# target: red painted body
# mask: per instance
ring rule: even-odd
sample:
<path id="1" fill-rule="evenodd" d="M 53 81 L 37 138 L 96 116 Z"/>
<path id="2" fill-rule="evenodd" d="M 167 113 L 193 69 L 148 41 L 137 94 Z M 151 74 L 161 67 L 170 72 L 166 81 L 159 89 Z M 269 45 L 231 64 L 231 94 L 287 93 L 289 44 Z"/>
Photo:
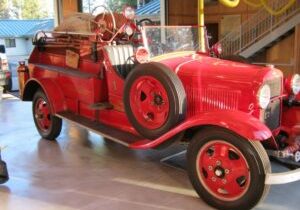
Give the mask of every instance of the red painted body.
<path id="1" fill-rule="evenodd" d="M 247 139 L 262 141 L 268 140 L 268 146 L 275 150 L 279 148 L 274 138 L 282 131 L 290 135 L 292 128 L 297 128 L 300 117 L 299 108 L 287 108 L 282 106 L 283 102 L 288 96 L 284 88 L 284 81 L 282 72 L 272 67 L 264 67 L 233 62 L 211 57 L 206 53 L 191 52 L 185 54 L 171 55 L 167 54 L 155 61 L 163 64 L 175 72 L 183 84 L 187 97 L 187 115 L 184 121 L 157 139 L 151 141 L 144 138 L 128 146 L 135 149 L 145 149 L 154 148 L 167 141 L 178 133 L 194 128 L 211 125 L 225 128 Z M 113 67 L 107 54 L 103 47 L 109 43 L 99 43 L 97 53 L 98 60 L 94 61 L 89 55 L 80 56 L 78 69 L 70 69 L 66 64 L 66 48 L 51 48 L 46 46 L 44 50 L 34 49 L 29 60 L 29 74 L 20 74 L 20 81 L 26 81 L 25 87 L 20 89 L 22 100 L 32 100 L 33 93 L 39 88 L 43 89 L 49 100 L 51 109 L 54 114 L 64 111 L 68 111 L 86 118 L 98 123 L 104 124 L 132 134 L 139 135 L 129 122 L 124 110 L 123 95 L 125 79 L 121 77 Z M 257 97 L 258 89 L 265 83 L 270 83 L 276 93 L 271 99 L 271 103 L 279 103 L 280 112 L 277 118 L 279 122 L 278 126 L 270 128 L 264 122 L 265 111 L 259 107 Z M 108 102 L 113 105 L 114 109 L 100 110 L 93 110 L 89 106 L 103 102 Z M 93 43 L 88 41 L 81 41 L 78 48 L 83 49 Z M 162 116 L 151 128 L 159 126 L 165 121 Z M 73 50 L 80 54 L 80 50 Z M 58 70 L 63 68 L 65 71 Z M 53 67 L 59 67 L 54 70 Z"/>

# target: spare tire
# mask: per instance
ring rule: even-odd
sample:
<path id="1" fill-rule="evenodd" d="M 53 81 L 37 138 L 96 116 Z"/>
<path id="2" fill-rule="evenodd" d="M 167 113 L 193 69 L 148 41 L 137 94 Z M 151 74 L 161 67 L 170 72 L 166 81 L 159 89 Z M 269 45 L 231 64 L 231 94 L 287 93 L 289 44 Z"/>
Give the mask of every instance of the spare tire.
<path id="1" fill-rule="evenodd" d="M 175 73 L 163 64 L 153 62 L 151 63 L 141 64 L 134 68 L 128 76 L 125 82 L 124 95 L 124 100 L 125 110 L 128 118 L 133 127 L 144 137 L 150 139 L 155 139 L 167 132 L 173 127 L 185 118 L 186 110 L 186 96 L 184 88 L 180 80 Z"/>

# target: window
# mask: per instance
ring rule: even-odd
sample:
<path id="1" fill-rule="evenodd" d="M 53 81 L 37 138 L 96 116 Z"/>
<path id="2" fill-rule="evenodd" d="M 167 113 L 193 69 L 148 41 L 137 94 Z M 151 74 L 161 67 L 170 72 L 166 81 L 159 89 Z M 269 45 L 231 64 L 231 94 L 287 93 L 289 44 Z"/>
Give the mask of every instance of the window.
<path id="1" fill-rule="evenodd" d="M 16 40 L 14 39 L 5 39 L 5 44 L 6 48 L 15 48 L 16 46 Z"/>
<path id="2" fill-rule="evenodd" d="M 124 5 L 128 5 L 132 6 L 136 8 L 137 4 L 137 0 L 100 0 L 96 1 L 92 0 L 81 0 L 82 11 L 87 13 L 91 13 L 97 6 L 103 5 L 107 5 L 111 10 L 116 11 L 114 10 L 120 11 L 122 10 Z M 146 0 L 144 1 L 148 1 L 150 0 Z"/>

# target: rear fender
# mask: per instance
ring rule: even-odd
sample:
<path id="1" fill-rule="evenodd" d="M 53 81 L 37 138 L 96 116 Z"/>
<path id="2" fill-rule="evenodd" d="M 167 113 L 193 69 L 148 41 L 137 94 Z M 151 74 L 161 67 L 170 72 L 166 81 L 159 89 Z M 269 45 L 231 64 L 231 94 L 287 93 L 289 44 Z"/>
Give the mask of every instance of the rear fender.
<path id="1" fill-rule="evenodd" d="M 22 96 L 21 95 L 22 100 L 27 101 L 32 101 L 35 93 L 39 88 L 43 90 L 47 97 L 49 101 L 52 113 L 57 113 L 61 111 L 64 111 L 66 107 L 65 102 L 64 96 L 60 88 L 59 87 L 52 79 L 47 78 L 45 79 L 38 80 L 32 79 L 26 82 L 24 90 Z"/>
<path id="2" fill-rule="evenodd" d="M 193 117 L 187 119 L 181 124 L 176 127 L 156 140 L 147 142 L 146 140 L 131 145 L 130 148 L 141 149 L 145 149 L 154 148 L 158 146 L 166 141 L 175 135 L 181 132 L 191 128 L 199 128 L 207 126 L 214 126 L 224 128 L 235 133 L 240 136 L 246 139 L 250 140 L 261 141 L 266 140 L 272 137 L 272 133 L 268 127 L 256 118 L 249 114 L 239 111 L 221 110 L 217 110 L 219 111 L 206 112 Z"/>

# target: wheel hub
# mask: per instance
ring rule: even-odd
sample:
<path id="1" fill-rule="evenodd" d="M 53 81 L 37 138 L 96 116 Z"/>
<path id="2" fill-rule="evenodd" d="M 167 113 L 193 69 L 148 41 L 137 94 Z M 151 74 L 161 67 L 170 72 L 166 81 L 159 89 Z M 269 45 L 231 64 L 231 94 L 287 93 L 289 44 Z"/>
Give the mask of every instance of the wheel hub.
<path id="1" fill-rule="evenodd" d="M 217 177 L 220 178 L 224 178 L 225 176 L 225 169 L 219 166 L 216 167 L 214 172 Z"/>
<path id="2" fill-rule="evenodd" d="M 36 103 L 35 106 L 35 115 L 34 115 L 36 119 L 38 125 L 41 130 L 46 131 L 48 130 L 51 124 L 50 111 L 49 105 L 48 104 L 43 98 L 39 98 Z"/>
<path id="3" fill-rule="evenodd" d="M 158 106 L 159 106 L 163 104 L 163 98 L 159 95 L 155 95 L 154 98 L 154 104 Z"/>

